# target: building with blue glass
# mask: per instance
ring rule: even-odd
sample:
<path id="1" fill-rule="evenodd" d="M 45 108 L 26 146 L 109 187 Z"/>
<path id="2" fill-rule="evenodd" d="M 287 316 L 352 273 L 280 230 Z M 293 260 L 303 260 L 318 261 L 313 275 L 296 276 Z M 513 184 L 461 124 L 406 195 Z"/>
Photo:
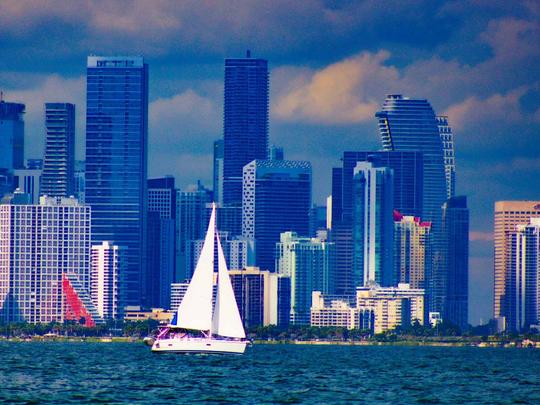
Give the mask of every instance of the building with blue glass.
<path id="1" fill-rule="evenodd" d="M 85 202 L 92 207 L 92 243 L 97 244 L 107 241 L 126 248 L 126 259 L 127 263 L 124 274 L 119 274 L 119 305 L 121 310 L 126 305 L 140 305 L 142 298 L 142 284 L 146 263 L 146 191 L 147 169 L 148 115 L 148 66 L 141 57 L 137 56 L 89 56 L 87 62 L 86 162 L 85 183 Z"/>
<path id="2" fill-rule="evenodd" d="M 242 233 L 244 237 L 255 241 L 255 264 L 262 269 L 275 271 L 275 248 L 282 232 L 292 231 L 301 236 L 309 236 L 309 221 L 311 205 L 312 170 L 310 162 L 304 161 L 275 160 L 255 160 L 244 167 L 243 176 Z"/>
<path id="3" fill-rule="evenodd" d="M 360 286 L 375 284 L 382 286 L 391 286 L 397 283 L 397 278 L 394 274 L 393 257 L 393 173 L 392 169 L 385 167 L 376 167 L 370 162 L 358 162 L 354 170 L 353 187 L 353 222 L 352 230 L 354 251 L 353 258 L 353 270 L 355 285 Z"/>
<path id="4" fill-rule="evenodd" d="M 424 164 L 423 183 L 422 220 L 432 222 L 433 248 L 433 260 L 432 273 L 428 285 L 428 297 L 429 311 L 443 313 L 446 290 L 446 270 L 444 266 L 444 249 L 442 245 L 441 224 L 442 206 L 447 198 L 447 185 L 444 154 L 444 148 L 435 113 L 429 102 L 424 99 L 413 99 L 397 95 L 388 95 L 381 109 L 376 115 L 379 130 L 384 150 L 393 151 L 415 151 L 422 152 Z"/>
<path id="5" fill-rule="evenodd" d="M 242 206 L 242 185 L 243 167 L 255 159 L 267 160 L 268 152 L 268 131 L 269 85 L 268 64 L 267 60 L 252 58 L 248 50 L 246 58 L 233 58 L 225 60 L 224 115 L 224 152 L 223 203 Z"/>
<path id="6" fill-rule="evenodd" d="M 24 169 L 24 123 L 23 116 L 25 112 L 25 104 L 6 102 L 0 98 L 0 144 L 2 147 L 0 149 L 0 198 L 5 194 L 13 191 L 13 169 Z"/>
<path id="7" fill-rule="evenodd" d="M 41 193 L 44 195 L 58 197 L 68 197 L 74 195 L 75 189 L 75 105 L 68 103 L 45 103 L 45 126 L 46 130 L 45 149 L 41 182 Z"/>

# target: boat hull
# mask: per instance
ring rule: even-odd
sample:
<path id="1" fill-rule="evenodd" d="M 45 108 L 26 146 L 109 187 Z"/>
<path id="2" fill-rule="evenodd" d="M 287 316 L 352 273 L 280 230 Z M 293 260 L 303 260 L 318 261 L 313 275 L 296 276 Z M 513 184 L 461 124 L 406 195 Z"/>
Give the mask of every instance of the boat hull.
<path id="1" fill-rule="evenodd" d="M 173 338 L 157 339 L 152 346 L 152 352 L 189 353 L 225 354 L 243 354 L 247 345 L 247 341 L 239 341 L 203 338 L 197 338 L 190 337 L 186 338 Z"/>

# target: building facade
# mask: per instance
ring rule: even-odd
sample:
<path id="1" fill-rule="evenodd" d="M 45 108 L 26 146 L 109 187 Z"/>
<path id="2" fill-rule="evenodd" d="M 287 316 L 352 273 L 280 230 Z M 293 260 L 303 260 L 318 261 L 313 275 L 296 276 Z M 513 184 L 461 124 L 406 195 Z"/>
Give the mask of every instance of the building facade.
<path id="1" fill-rule="evenodd" d="M 505 304 L 506 330 L 513 332 L 524 332 L 532 325 L 537 325 L 540 321 L 540 218 L 531 218 L 529 225 L 517 225 L 514 232 L 509 233 L 509 258 L 506 275 L 506 295 Z"/>
<path id="2" fill-rule="evenodd" d="M 353 190 L 353 233 L 354 257 L 353 268 L 354 278 L 356 286 L 362 286 L 374 283 L 385 286 L 390 286 L 394 284 L 397 278 L 394 274 L 393 257 L 393 169 L 382 167 L 375 167 L 369 162 L 358 162 L 354 171 Z"/>
<path id="3" fill-rule="evenodd" d="M 99 244 L 104 241 L 111 241 L 117 245 L 125 247 L 127 264 L 124 276 L 120 279 L 119 292 L 120 307 L 140 304 L 142 297 L 142 284 L 146 261 L 146 191 L 147 169 L 148 115 L 148 66 L 141 57 L 119 56 L 108 57 L 96 56 L 89 56 L 87 62 L 86 158 L 85 187 L 85 202 L 92 207 L 92 244 Z"/>
<path id="4" fill-rule="evenodd" d="M 82 290 L 89 291 L 90 283 L 89 276 L 90 236 L 91 212 L 89 206 L 80 205 L 76 199 L 66 198 L 40 197 L 40 205 L 16 204 L 15 196 L 12 203 L 0 204 L 0 312 L 4 322 L 19 322 L 38 323 L 63 322 L 65 298 L 62 289 L 62 280 L 63 274 L 73 275 L 78 279 Z"/>
<path id="5" fill-rule="evenodd" d="M 276 267 L 279 274 L 290 278 L 291 303 L 290 308 L 290 322 L 296 324 L 309 324 L 310 316 L 310 309 L 313 291 L 321 291 L 326 294 L 333 294 L 335 290 L 335 255 L 334 244 L 318 238 L 299 237 L 295 232 L 283 232 L 280 237 L 280 242 L 276 244 Z"/>
<path id="6" fill-rule="evenodd" d="M 24 121 L 23 116 L 25 112 L 25 105 L 23 104 L 8 102 L 0 99 L 0 144 L 2 147 L 0 150 L 0 168 L 11 171 L 24 168 Z"/>
<path id="7" fill-rule="evenodd" d="M 102 319 L 106 320 L 111 319 L 116 319 L 123 313 L 123 309 L 119 308 L 119 281 L 125 270 L 126 263 L 124 253 L 124 249 L 107 241 L 103 241 L 100 245 L 93 245 L 91 248 L 91 260 L 90 287 L 92 301 Z"/>
<path id="8" fill-rule="evenodd" d="M 213 148 L 213 192 L 214 202 L 215 202 L 221 205 L 223 202 L 223 192 L 224 160 L 224 142 L 222 138 L 218 140 L 214 141 Z"/>
<path id="9" fill-rule="evenodd" d="M 456 188 L 455 183 L 455 158 L 453 134 L 451 127 L 449 125 L 447 116 L 438 116 L 436 117 L 443 148 L 446 180 L 447 196 L 448 199 L 454 197 Z"/>
<path id="10" fill-rule="evenodd" d="M 494 318 L 501 318 L 505 316 L 506 298 L 506 272 L 510 256 L 510 243 L 509 245 L 510 236 L 515 230 L 517 225 L 525 225 L 529 224 L 531 218 L 536 218 L 540 217 L 540 201 L 499 201 L 495 203 L 494 215 L 494 303 L 493 314 Z"/>
<path id="11" fill-rule="evenodd" d="M 242 182 L 244 166 L 256 159 L 267 160 L 268 152 L 268 123 L 269 101 L 269 85 L 268 62 L 263 59 L 251 58 L 249 50 L 245 58 L 233 58 L 225 60 L 224 113 L 223 139 L 224 143 L 223 178 L 223 203 L 242 206 Z"/>
<path id="12" fill-rule="evenodd" d="M 41 191 L 43 195 L 62 197 L 69 197 L 74 195 L 75 191 L 74 177 L 75 173 L 75 105 L 68 103 L 45 103 L 45 126 L 46 132 Z"/>
<path id="13" fill-rule="evenodd" d="M 415 289 L 425 289 L 426 285 L 426 278 L 430 276 L 431 254 L 431 223 L 422 221 L 419 217 L 409 216 L 405 216 L 394 210 L 394 271 L 397 276 L 399 283 L 406 283 Z"/>
<path id="14" fill-rule="evenodd" d="M 42 171 L 41 169 L 30 169 L 18 169 L 14 170 L 14 188 L 17 189 L 17 188 L 22 192 L 30 196 L 30 200 L 32 204 L 39 204 L 40 190 Z"/>
<path id="15" fill-rule="evenodd" d="M 309 220 L 311 204 L 311 192 L 312 176 L 311 163 L 304 161 L 255 160 L 244 167 L 243 188 L 242 223 L 242 233 L 244 237 L 255 241 L 255 264 L 260 268 L 275 271 L 275 255 L 276 243 L 280 241 L 280 234 L 287 231 L 291 231 L 303 236 L 309 235 Z"/>

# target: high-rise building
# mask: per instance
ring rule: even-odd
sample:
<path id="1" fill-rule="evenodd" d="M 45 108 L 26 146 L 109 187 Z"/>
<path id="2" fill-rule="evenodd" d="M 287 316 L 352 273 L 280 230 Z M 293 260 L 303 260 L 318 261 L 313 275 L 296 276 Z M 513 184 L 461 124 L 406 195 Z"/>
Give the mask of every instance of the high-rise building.
<path id="1" fill-rule="evenodd" d="M 252 58 L 248 50 L 246 58 L 225 59 L 224 117 L 224 161 L 223 200 L 224 204 L 242 205 L 242 187 L 243 167 L 255 159 L 266 160 L 268 155 L 268 122 L 269 100 L 269 83 L 268 64 L 267 60 Z"/>
<path id="2" fill-rule="evenodd" d="M 224 142 L 222 138 L 218 140 L 214 141 L 213 148 L 213 190 L 214 202 L 221 204 L 223 203 L 223 178 L 224 174 L 223 170 L 224 152 Z"/>
<path id="3" fill-rule="evenodd" d="M 194 269 L 188 273 L 185 272 L 186 266 L 186 250 L 190 241 L 195 240 L 203 239 L 208 225 L 208 221 L 206 209 L 207 204 L 212 201 L 212 192 L 206 188 L 199 182 L 196 187 L 191 187 L 183 191 L 177 190 L 176 205 L 176 257 L 177 261 L 175 282 L 182 282 L 191 275 Z"/>
<path id="4" fill-rule="evenodd" d="M 431 223 L 423 221 L 419 217 L 409 216 L 404 216 L 397 211 L 394 211 L 394 271 L 397 276 L 400 283 L 408 283 L 412 288 L 419 289 L 425 289 L 426 285 L 426 278 L 430 276 L 431 254 Z"/>
<path id="5" fill-rule="evenodd" d="M 532 325 L 536 325 L 540 320 L 540 218 L 531 218 L 529 225 L 517 225 L 514 232 L 510 232 L 509 243 L 510 256 L 507 268 L 505 310 L 506 317 L 506 330 L 514 332 L 520 332 L 526 330 Z"/>
<path id="6" fill-rule="evenodd" d="M 455 195 L 455 155 L 454 148 L 453 133 L 448 121 L 448 117 L 444 116 L 436 116 L 439 132 L 443 146 L 446 181 L 447 195 L 448 200 Z"/>
<path id="7" fill-rule="evenodd" d="M 277 145 L 272 145 L 269 147 L 268 154 L 268 159 L 271 160 L 284 160 L 284 151 L 283 147 L 275 146 Z"/>
<path id="8" fill-rule="evenodd" d="M 43 159 L 32 158 L 28 158 L 27 161 L 26 168 L 32 170 L 42 170 L 43 168 Z"/>
<path id="9" fill-rule="evenodd" d="M 119 306 L 140 304 L 142 297 L 142 279 L 146 264 L 146 191 L 147 169 L 148 115 L 148 66 L 141 57 L 120 56 L 106 57 L 89 55 L 87 63 L 86 159 L 85 188 L 85 202 L 92 207 L 92 244 L 99 244 L 104 241 L 110 241 L 116 245 L 125 247 L 127 264 L 124 277 L 120 278 L 119 293 Z"/>
<path id="10" fill-rule="evenodd" d="M 81 203 L 85 204 L 85 161 L 76 160 L 75 164 L 74 185 L 74 195 Z"/>
<path id="11" fill-rule="evenodd" d="M 235 269 L 231 267 L 229 273 L 236 300 L 239 310 L 241 318 L 246 328 L 260 326 L 277 325 L 278 291 L 278 275 L 267 270 L 262 270 L 257 267 L 249 267 L 242 269 Z"/>
<path id="12" fill-rule="evenodd" d="M 463 330 L 468 327 L 468 283 L 469 243 L 469 211 L 467 207 L 467 200 L 465 196 L 456 196 L 450 198 L 444 203 L 442 213 L 442 232 L 444 251 L 444 265 L 446 269 L 446 289 L 443 316 L 444 320 L 458 326 Z"/>
<path id="13" fill-rule="evenodd" d="M 432 222 L 433 255 L 432 272 L 427 290 L 429 311 L 443 313 L 447 271 L 444 267 L 444 249 L 442 245 L 441 224 L 442 206 L 447 198 L 447 186 L 444 155 L 444 147 L 435 113 L 428 101 L 424 99 L 413 99 L 397 95 L 388 95 L 380 111 L 376 113 L 379 130 L 384 150 L 405 151 L 417 151 L 423 153 L 424 168 L 423 179 L 422 220 Z M 403 214 L 409 214 L 403 210 Z"/>
<path id="14" fill-rule="evenodd" d="M 147 204 L 148 210 L 147 235 L 147 268 L 144 279 L 143 303 L 148 307 L 161 308 L 168 308 L 170 301 L 170 285 L 174 282 L 176 271 L 176 203 L 177 191 L 175 187 L 175 179 L 171 177 L 160 178 L 148 180 Z"/>
<path id="15" fill-rule="evenodd" d="M 353 244 L 354 248 L 353 261 L 353 270 L 355 285 L 362 286 L 374 283 L 383 286 L 392 286 L 398 280 L 394 273 L 393 258 L 393 173 L 392 169 L 384 167 L 374 167 L 371 162 L 358 162 L 354 170 L 353 189 Z"/>
<path id="16" fill-rule="evenodd" d="M 310 310 L 313 291 L 321 291 L 328 294 L 333 294 L 335 290 L 334 280 L 335 260 L 334 244 L 317 238 L 299 237 L 295 232 L 283 232 L 280 237 L 280 241 L 276 246 L 277 253 L 276 266 L 279 274 L 290 278 L 291 303 L 290 322 L 297 324 L 310 324 Z"/>
<path id="17" fill-rule="evenodd" d="M 45 148 L 41 188 L 41 193 L 48 196 L 67 197 L 74 195 L 75 153 L 75 105 L 68 103 L 45 103 L 45 125 L 46 131 Z"/>
<path id="18" fill-rule="evenodd" d="M 23 104 L 8 102 L 0 99 L 0 145 L 3 145 L 0 149 L 0 168 L 6 169 L 10 171 L 24 168 L 24 124 L 23 115 L 25 112 L 25 105 Z"/>
<path id="19" fill-rule="evenodd" d="M 509 239 L 512 232 L 515 232 L 517 225 L 525 225 L 529 224 L 531 218 L 536 218 L 540 217 L 540 201 L 499 201 L 495 203 L 494 214 L 494 310 L 494 318 L 505 317 L 506 275 L 506 270 L 510 256 L 509 251 Z"/>
<path id="20" fill-rule="evenodd" d="M 244 167 L 243 184 L 242 232 L 244 237 L 255 241 L 255 264 L 262 269 L 274 271 L 275 265 L 275 248 L 282 232 L 292 231 L 301 236 L 307 236 L 309 232 L 309 214 L 311 206 L 311 184 L 312 176 L 311 163 L 304 161 L 255 160 Z"/>
<path id="21" fill-rule="evenodd" d="M 0 204 L 0 314 L 4 322 L 21 322 L 38 323 L 63 322 L 65 318 L 64 307 L 65 299 L 62 288 L 63 274 L 73 275 L 78 281 L 80 291 L 89 291 L 89 264 L 91 211 L 89 206 L 80 205 L 76 199 L 66 198 L 40 197 L 40 205 L 32 205 L 28 203 L 18 204 L 16 194 L 9 203 Z"/>
<path id="22" fill-rule="evenodd" d="M 100 245 L 93 245 L 91 248 L 91 255 L 90 290 L 93 303 L 102 319 L 115 319 L 119 317 L 120 311 L 118 297 L 118 290 L 119 280 L 125 268 L 126 261 L 124 255 L 124 249 L 107 241 L 103 241 Z"/>
<path id="23" fill-rule="evenodd" d="M 336 270 L 336 291 L 340 294 L 354 294 L 356 285 L 353 281 L 353 247 L 352 234 L 353 184 L 354 170 L 358 162 L 369 162 L 375 167 L 386 167 L 393 170 L 394 176 L 393 208 L 407 215 L 421 216 L 422 210 L 423 188 L 423 156 L 421 152 L 411 151 L 378 151 L 374 152 L 364 151 L 350 152 L 343 153 L 343 167 L 333 169 L 332 184 L 331 228 L 330 237 L 336 244 L 337 257 Z"/>

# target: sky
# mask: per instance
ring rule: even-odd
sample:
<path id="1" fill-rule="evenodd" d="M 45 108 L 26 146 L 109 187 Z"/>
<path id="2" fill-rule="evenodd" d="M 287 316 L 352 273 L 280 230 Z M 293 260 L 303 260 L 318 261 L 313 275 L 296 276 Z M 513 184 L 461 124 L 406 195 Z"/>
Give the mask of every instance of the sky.
<path id="1" fill-rule="evenodd" d="M 540 199 L 540 1 L 456 1 L 333 1 L 305 0 L 296 2 L 277 0 L 259 2 L 242 0 L 214 1 L 198 0 L 174 1 L 75 1 L 1 0 L 0 5 L 0 88 L 6 100 L 26 103 L 26 159 L 43 156 L 44 102 L 71 102 L 77 105 L 77 158 L 84 159 L 86 56 L 91 55 L 143 55 L 150 68 L 149 142 L 149 176 L 174 175 L 181 189 L 200 180 L 211 188 L 212 142 L 222 136 L 224 58 L 242 57 L 249 48 L 253 56 L 268 59 L 270 68 L 270 143 L 284 147 L 287 159 L 309 159 L 314 167 L 313 202 L 323 204 L 331 189 L 331 172 L 345 150 L 377 150 L 381 147 L 374 116 L 388 93 L 428 99 L 438 114 L 448 115 L 455 137 L 458 194 L 467 195 L 471 214 L 470 253 L 470 322 L 476 324 L 491 317 L 493 281 L 493 207 L 495 200 Z"/>

